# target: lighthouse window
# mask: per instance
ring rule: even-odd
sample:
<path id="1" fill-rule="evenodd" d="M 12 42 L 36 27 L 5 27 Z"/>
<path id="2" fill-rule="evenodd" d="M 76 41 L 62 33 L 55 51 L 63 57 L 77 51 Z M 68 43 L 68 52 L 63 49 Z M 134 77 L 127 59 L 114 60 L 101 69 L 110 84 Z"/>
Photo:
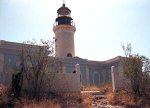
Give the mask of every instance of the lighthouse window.
<path id="1" fill-rule="evenodd" d="M 67 57 L 72 57 L 72 55 L 73 54 L 69 53 L 68 52 Z"/>

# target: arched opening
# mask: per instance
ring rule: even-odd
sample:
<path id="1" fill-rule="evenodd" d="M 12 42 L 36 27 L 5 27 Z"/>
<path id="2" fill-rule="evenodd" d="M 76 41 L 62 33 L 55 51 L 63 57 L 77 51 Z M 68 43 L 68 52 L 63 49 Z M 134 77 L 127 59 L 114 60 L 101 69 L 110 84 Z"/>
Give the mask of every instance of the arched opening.
<path id="1" fill-rule="evenodd" d="M 100 83 L 100 74 L 97 72 L 95 72 L 93 76 L 93 84 L 95 85 L 99 85 Z"/>
<path id="2" fill-rule="evenodd" d="M 72 55 L 73 54 L 69 53 L 68 52 L 67 57 L 72 57 Z"/>
<path id="3" fill-rule="evenodd" d="M 76 70 L 75 70 L 71 73 L 75 74 L 76 72 Z"/>

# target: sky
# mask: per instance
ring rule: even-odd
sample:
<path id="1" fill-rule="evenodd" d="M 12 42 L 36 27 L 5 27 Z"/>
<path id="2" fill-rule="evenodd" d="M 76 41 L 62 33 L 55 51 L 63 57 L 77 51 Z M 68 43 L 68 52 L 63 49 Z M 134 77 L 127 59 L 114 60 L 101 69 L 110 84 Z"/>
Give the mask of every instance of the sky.
<path id="1" fill-rule="evenodd" d="M 100 61 L 107 60 L 113 58 L 117 56 L 125 56 L 121 46 L 121 43 L 128 44 L 126 43 L 131 43 L 132 47 L 132 52 L 137 54 L 144 55 L 150 58 L 150 44 L 149 46 L 150 40 L 150 0 L 65 0 L 66 5 L 71 11 L 71 16 L 73 19 L 76 26 L 76 30 L 74 38 L 75 38 L 75 50 L 76 56 L 87 59 Z M 57 16 L 57 9 L 62 6 L 63 0 L 0 0 L 0 40 L 4 40 L 9 41 L 18 42 L 22 43 L 24 41 L 32 40 L 34 37 L 37 41 L 41 39 L 48 40 L 52 40 L 55 35 L 53 32 L 53 25 Z"/>

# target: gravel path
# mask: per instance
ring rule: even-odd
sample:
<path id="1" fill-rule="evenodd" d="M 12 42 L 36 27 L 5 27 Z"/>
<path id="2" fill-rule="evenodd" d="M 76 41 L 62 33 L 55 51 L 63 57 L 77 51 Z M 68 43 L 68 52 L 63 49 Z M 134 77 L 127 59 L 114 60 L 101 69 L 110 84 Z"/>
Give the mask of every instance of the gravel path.
<path id="1" fill-rule="evenodd" d="M 124 108 L 126 107 L 117 106 L 113 106 L 108 104 L 106 105 L 98 104 L 98 103 L 94 105 L 93 104 L 93 108 Z"/>

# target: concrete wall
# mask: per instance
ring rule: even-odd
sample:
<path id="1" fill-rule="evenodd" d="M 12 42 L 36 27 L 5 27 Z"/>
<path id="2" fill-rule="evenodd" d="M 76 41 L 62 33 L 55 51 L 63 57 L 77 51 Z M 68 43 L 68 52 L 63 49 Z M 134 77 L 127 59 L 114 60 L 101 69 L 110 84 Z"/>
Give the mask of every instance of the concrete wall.
<path id="1" fill-rule="evenodd" d="M 127 81 L 124 76 L 123 74 L 121 62 L 119 65 L 113 66 L 112 66 L 111 70 L 112 68 L 111 72 L 112 84 L 112 85 L 114 89 L 113 91 L 119 90 L 120 89 L 125 86 L 125 82 Z"/>
<path id="2" fill-rule="evenodd" d="M 46 81 L 45 79 L 44 82 L 45 84 L 41 86 L 45 89 L 43 90 L 47 92 L 52 91 L 57 93 L 66 92 L 80 92 L 80 66 L 77 64 L 75 67 L 75 69 L 76 73 L 50 73 L 45 76 Z M 24 85 L 23 89 L 26 90 L 27 85 L 27 81 L 28 80 L 24 79 L 24 84 L 22 85 Z"/>
<path id="3" fill-rule="evenodd" d="M 80 92 L 80 66 L 77 64 L 75 67 L 75 69 L 76 73 L 59 73 L 55 74 L 55 76 L 53 78 L 53 82 L 51 82 L 52 84 L 51 89 L 52 91 L 63 92 Z"/>
<path id="4" fill-rule="evenodd" d="M 1 52 L 0 54 L 0 83 L 4 83 L 5 82 L 4 79 L 4 70 L 3 72 L 4 66 L 4 56 Z"/>
<path id="5" fill-rule="evenodd" d="M 115 81 L 116 89 L 118 89 L 122 87 L 123 87 L 123 81 L 124 79 L 121 66 L 117 66 L 119 67 L 115 67 L 114 71 L 115 75 Z"/>

